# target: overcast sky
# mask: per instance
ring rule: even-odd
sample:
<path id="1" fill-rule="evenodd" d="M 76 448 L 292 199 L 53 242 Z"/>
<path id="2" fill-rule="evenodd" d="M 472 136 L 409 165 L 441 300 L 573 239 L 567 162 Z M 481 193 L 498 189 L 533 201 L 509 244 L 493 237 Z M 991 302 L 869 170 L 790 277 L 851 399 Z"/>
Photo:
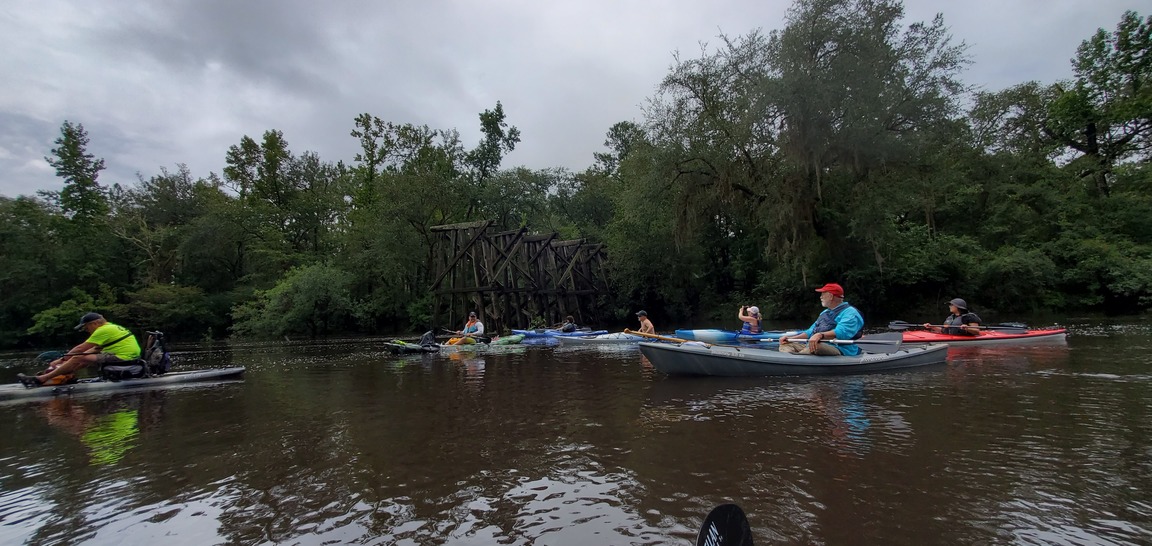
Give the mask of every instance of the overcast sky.
<path id="1" fill-rule="evenodd" d="M 351 163 L 359 145 L 350 135 L 355 115 L 366 112 L 388 121 L 459 130 L 468 148 L 480 141 L 478 114 L 501 100 L 509 123 L 520 128 L 523 140 L 502 166 L 586 168 L 612 123 L 642 119 L 641 106 L 668 70 L 675 52 L 697 58 L 702 42 L 715 45 L 720 32 L 732 36 L 781 28 L 789 2 L 777 0 L 549 0 L 368 1 L 264 0 L 122 0 L 4 0 L 0 14 L 0 195 L 14 196 L 63 186 L 46 160 L 65 120 L 83 124 L 90 137 L 89 151 L 107 162 L 99 182 L 129 184 L 184 162 L 198 178 L 223 169 L 226 150 L 247 134 L 258 140 L 267 129 L 281 129 L 293 152 L 316 151 L 324 161 Z M 1100 27 L 1112 31 L 1126 9 L 1149 13 L 1147 3 L 1126 0 L 906 0 L 906 24 L 942 14 L 956 41 L 967 42 L 972 63 L 961 79 L 991 91 L 1032 80 L 1048 83 L 1069 78 L 1076 47 Z"/>

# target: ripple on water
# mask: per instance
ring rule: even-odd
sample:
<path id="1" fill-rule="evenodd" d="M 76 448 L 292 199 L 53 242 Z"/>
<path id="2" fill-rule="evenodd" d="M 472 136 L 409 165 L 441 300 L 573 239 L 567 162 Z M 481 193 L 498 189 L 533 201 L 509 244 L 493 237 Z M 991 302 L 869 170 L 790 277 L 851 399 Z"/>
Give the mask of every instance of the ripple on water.
<path id="1" fill-rule="evenodd" d="M 97 466 L 70 422 L 32 405 L 0 409 L 0 543 L 147 543 L 152 540 L 199 544 L 688 544 L 711 506 L 734 499 L 748 512 L 758 542 L 809 544 L 932 544 L 947 536 L 955 543 L 1133 544 L 1147 542 L 1152 474 L 1147 356 L 1131 348 L 1149 346 L 1149 340 L 1128 332 L 1070 337 L 1067 347 L 960 351 L 943 367 L 890 374 L 828 378 L 668 379 L 637 354 L 533 346 L 520 353 L 399 357 L 381 353 L 372 344 L 248 345 L 243 353 L 194 352 L 184 355 L 198 366 L 246 364 L 251 372 L 241 384 L 215 389 L 173 391 L 140 407 L 141 425 L 122 458 Z M 80 404 L 96 417 L 120 408 L 99 397 Z M 45 461 L 69 463 L 69 473 L 59 473 Z"/>

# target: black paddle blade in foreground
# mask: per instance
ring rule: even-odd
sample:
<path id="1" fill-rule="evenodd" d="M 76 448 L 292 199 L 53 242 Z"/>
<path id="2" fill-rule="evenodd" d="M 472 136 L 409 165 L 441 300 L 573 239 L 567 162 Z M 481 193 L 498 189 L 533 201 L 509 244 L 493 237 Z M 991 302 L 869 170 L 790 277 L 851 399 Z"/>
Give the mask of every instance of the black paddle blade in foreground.
<path id="1" fill-rule="evenodd" d="M 744 513 L 740 507 L 735 504 L 724 504 L 716 507 L 709 513 L 700 530 L 696 544 L 698 546 L 753 546 L 753 541 L 749 524 Z"/>

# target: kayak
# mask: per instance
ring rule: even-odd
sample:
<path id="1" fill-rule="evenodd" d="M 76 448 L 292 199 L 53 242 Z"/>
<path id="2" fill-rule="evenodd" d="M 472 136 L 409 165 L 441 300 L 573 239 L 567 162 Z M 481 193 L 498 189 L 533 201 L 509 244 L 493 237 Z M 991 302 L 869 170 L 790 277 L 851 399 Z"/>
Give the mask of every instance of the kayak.
<path id="1" fill-rule="evenodd" d="M 407 354 L 431 352 L 438 352 L 441 347 L 437 344 L 424 344 L 410 343 L 399 340 L 383 343 L 384 348 L 394 354 Z"/>
<path id="2" fill-rule="evenodd" d="M 171 372 L 155 377 L 114 381 L 97 378 L 79 380 L 75 383 L 56 386 L 47 386 L 28 388 L 19 383 L 0 385 L 0 401 L 22 399 L 47 398 L 56 396 L 128 389 L 143 389 L 195 382 L 214 381 L 240 378 L 245 371 L 244 367 L 224 368 Z"/>
<path id="3" fill-rule="evenodd" d="M 616 345 L 625 344 L 637 343 L 644 340 L 644 337 L 623 333 L 609 333 L 605 334 L 584 336 L 563 336 L 558 338 L 562 345 L 591 345 L 612 344 Z"/>
<path id="4" fill-rule="evenodd" d="M 515 334 L 508 336 L 502 336 L 498 338 L 493 339 L 490 343 L 492 345 L 509 345 L 518 344 L 522 342 L 526 336 L 521 334 Z"/>
<path id="5" fill-rule="evenodd" d="M 639 344 L 642 353 L 656 369 L 669 375 L 746 377 L 767 376 L 847 374 L 883 371 L 945 363 L 948 345 L 922 345 L 903 347 L 897 344 L 885 348 L 868 346 L 860 356 L 819 356 L 784 353 L 774 349 L 743 346 L 710 345 L 698 342 L 690 342 L 678 344 L 643 342 Z"/>
<path id="6" fill-rule="evenodd" d="M 946 343 L 955 346 L 1007 344 L 1017 344 L 1021 345 L 1034 344 L 1066 343 L 1067 330 L 1063 328 L 1054 329 L 1018 330 L 1007 329 L 1003 330 L 982 330 L 979 335 L 973 336 L 944 334 L 920 330 L 903 332 L 902 336 L 905 343 Z"/>
<path id="7" fill-rule="evenodd" d="M 572 332 L 564 332 L 554 329 L 543 329 L 525 330 L 513 329 L 511 333 L 524 335 L 528 338 L 545 337 L 574 337 L 598 335 L 609 333 L 605 330 L 599 330 L 595 331 L 587 330 L 579 330 Z"/>
<path id="8" fill-rule="evenodd" d="M 684 329 L 675 331 L 675 336 L 681 338 L 692 340 L 716 343 L 739 341 L 749 341 L 776 340 L 786 332 L 780 331 L 766 331 L 759 334 L 745 334 L 740 331 L 733 331 L 717 329 Z"/>

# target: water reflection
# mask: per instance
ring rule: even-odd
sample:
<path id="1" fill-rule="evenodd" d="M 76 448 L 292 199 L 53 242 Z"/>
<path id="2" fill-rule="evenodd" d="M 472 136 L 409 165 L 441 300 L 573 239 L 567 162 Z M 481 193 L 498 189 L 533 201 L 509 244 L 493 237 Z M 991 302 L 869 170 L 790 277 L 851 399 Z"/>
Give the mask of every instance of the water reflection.
<path id="1" fill-rule="evenodd" d="M 116 544 L 164 540 L 190 544 L 689 544 L 711 506 L 734 500 L 747 510 L 758 543 L 859 544 L 1007 543 L 1142 543 L 1152 533 L 1152 394 L 1146 355 L 1122 349 L 1149 343 L 1117 335 L 1076 338 L 1062 350 L 988 348 L 955 354 L 945 367 L 861 376 L 810 378 L 668 378 L 646 367 L 639 352 L 541 346 L 478 353 L 391 356 L 368 341 L 247 347 L 239 354 L 195 353 L 204 366 L 227 360 L 250 368 L 243 384 L 0 407 L 0 544 Z M 86 426 L 108 426 L 113 448 L 85 443 Z M 136 428 L 123 425 L 135 411 Z"/>
<path id="2" fill-rule="evenodd" d="M 113 411 L 106 415 L 94 416 L 83 406 L 66 397 L 48 401 L 40 408 L 47 422 L 57 428 L 77 436 L 90 452 L 91 465 L 111 465 L 122 459 L 125 453 L 135 447 L 138 433 L 138 409 L 124 409 Z"/>
<path id="3" fill-rule="evenodd" d="M 865 403 L 867 397 L 861 380 L 848 380 L 834 386 L 827 384 L 817 385 L 814 390 L 813 398 L 819 411 L 823 413 L 829 424 L 830 432 L 830 442 L 839 452 L 862 456 L 870 450 L 871 441 L 867 435 L 871 423 Z"/>
<path id="4" fill-rule="evenodd" d="M 32 406 L 47 424 L 76 438 L 88 451 L 90 464 L 96 466 L 114 465 L 137 446 L 142 429 L 158 426 L 163 418 L 165 392 L 153 392 L 116 395 L 106 399 L 60 397 L 48 400 L 34 402 Z"/>

